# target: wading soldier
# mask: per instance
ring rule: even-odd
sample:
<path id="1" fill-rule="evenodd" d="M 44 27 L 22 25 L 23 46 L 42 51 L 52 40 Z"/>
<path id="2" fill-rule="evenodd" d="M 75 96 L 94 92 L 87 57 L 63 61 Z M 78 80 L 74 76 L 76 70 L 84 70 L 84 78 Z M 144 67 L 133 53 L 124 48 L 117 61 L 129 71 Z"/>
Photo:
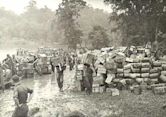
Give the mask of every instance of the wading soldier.
<path id="1" fill-rule="evenodd" d="M 16 75 L 15 74 L 12 78 L 14 85 L 15 85 L 14 90 L 14 96 L 13 96 L 16 107 L 12 116 L 13 117 L 28 117 L 28 113 L 29 109 L 27 103 L 28 103 L 27 101 L 29 97 L 30 99 L 30 97 L 33 92 L 34 91 L 26 87 L 21 85 L 20 80 L 20 78 Z"/>
<path id="2" fill-rule="evenodd" d="M 64 67 L 61 63 L 57 65 L 56 68 L 56 70 L 57 74 L 56 72 L 57 76 L 57 81 L 60 92 L 64 91 L 63 90 L 63 79 L 64 75 L 65 65 Z"/>

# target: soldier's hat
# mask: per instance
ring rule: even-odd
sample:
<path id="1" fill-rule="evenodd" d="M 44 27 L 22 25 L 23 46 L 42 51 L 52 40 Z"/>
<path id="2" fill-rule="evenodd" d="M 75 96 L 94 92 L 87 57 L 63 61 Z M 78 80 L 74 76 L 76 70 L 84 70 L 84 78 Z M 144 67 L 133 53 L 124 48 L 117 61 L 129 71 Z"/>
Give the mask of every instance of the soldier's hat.
<path id="1" fill-rule="evenodd" d="M 84 66 L 90 67 L 90 64 L 86 63 L 84 63 Z"/>
<path id="2" fill-rule="evenodd" d="M 15 74 L 12 78 L 13 82 L 16 83 L 20 82 L 20 77 L 16 75 Z"/>

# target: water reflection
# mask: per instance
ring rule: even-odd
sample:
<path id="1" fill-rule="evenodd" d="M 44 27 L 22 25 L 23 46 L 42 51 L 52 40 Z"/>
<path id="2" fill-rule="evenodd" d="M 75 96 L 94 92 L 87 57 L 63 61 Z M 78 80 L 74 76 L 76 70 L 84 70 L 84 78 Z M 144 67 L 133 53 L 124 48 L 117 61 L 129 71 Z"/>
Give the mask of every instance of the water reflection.
<path id="1" fill-rule="evenodd" d="M 34 79 L 25 79 L 21 82 L 26 86 L 33 88 L 34 91 L 32 99 L 29 104 L 29 108 L 39 107 L 40 111 L 37 115 L 41 117 L 55 117 L 60 113 L 68 113 L 72 111 L 79 111 L 83 113 L 88 115 L 88 117 L 92 117 L 96 116 L 95 114 L 100 111 L 102 106 L 100 107 L 101 102 L 95 100 L 97 96 L 93 95 L 89 97 L 90 96 L 87 96 L 83 93 L 78 92 L 76 93 L 70 91 L 74 85 L 74 79 L 73 81 L 74 75 L 74 71 L 69 73 L 68 69 L 65 73 L 64 82 L 64 92 L 59 92 L 59 91 L 54 75 L 50 75 L 40 76 L 35 75 Z M 14 103 L 12 98 L 13 96 L 13 91 L 11 90 L 6 90 L 5 92 L 0 94 L 0 117 L 11 117 L 11 115 L 14 109 Z"/>
<path id="2" fill-rule="evenodd" d="M 71 106 L 70 104 L 67 104 L 69 106 L 66 106 L 67 101 L 68 102 L 70 102 L 70 100 L 73 100 L 75 96 L 73 95 L 69 92 L 59 92 L 55 78 L 55 75 L 48 75 L 40 76 L 34 75 L 36 76 L 32 79 L 24 79 L 21 83 L 28 87 L 33 89 L 34 91 L 33 96 L 29 104 L 28 104 L 30 108 L 37 107 L 39 107 L 42 115 L 44 117 L 48 117 L 46 114 L 49 114 L 49 117 L 51 117 L 51 114 L 53 117 L 55 113 L 52 112 L 62 111 L 63 109 L 63 112 L 68 111 Z M 13 91 L 11 90 L 5 90 L 5 92 L 0 94 L 0 117 L 10 117 L 14 109 L 13 95 Z M 67 74 L 65 78 L 64 87 L 66 90 L 69 88 L 71 79 L 68 79 L 73 77 L 75 76 L 71 76 L 75 73 L 71 73 L 67 72 L 64 74 Z"/>

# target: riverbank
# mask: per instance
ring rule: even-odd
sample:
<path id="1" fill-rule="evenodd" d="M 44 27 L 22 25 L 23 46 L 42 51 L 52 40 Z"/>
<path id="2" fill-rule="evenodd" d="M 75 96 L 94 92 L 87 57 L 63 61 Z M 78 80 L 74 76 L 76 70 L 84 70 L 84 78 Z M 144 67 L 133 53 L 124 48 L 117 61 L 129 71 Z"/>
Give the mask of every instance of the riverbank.
<path id="1" fill-rule="evenodd" d="M 88 96 L 83 92 L 74 92 L 70 90 L 73 86 L 74 74 L 76 72 L 67 70 L 66 72 L 65 70 L 64 87 L 64 92 L 59 92 L 59 90 L 57 86 L 56 79 L 51 75 L 37 76 L 37 75 L 32 79 L 25 79 L 22 81 L 24 85 L 29 86 L 27 87 L 33 88 L 34 92 L 33 97 L 29 105 L 30 108 L 38 107 L 40 108 L 40 112 L 35 116 L 38 117 L 55 117 L 55 115 L 62 112 L 66 114 L 67 113 L 74 111 L 78 111 L 83 113 L 89 117 L 164 117 L 166 113 L 164 109 L 162 109 L 163 104 L 164 106 L 166 95 L 155 95 L 150 91 L 146 91 L 144 92 L 140 95 L 133 95 L 135 94 L 128 92 L 130 91 L 121 91 L 119 96 L 112 97 L 110 93 L 93 93 L 92 95 Z M 3 117 L 10 117 L 12 113 L 14 108 L 14 104 L 12 96 L 12 90 L 6 90 L 5 93 L 1 93 L 0 96 L 0 116 Z"/>

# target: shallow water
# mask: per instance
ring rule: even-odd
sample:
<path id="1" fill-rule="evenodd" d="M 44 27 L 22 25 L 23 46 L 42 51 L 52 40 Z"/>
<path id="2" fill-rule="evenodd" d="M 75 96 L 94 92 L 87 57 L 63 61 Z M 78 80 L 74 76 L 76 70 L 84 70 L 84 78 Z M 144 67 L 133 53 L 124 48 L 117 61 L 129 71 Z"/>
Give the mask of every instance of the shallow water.
<path id="1" fill-rule="evenodd" d="M 72 79 L 74 78 L 74 71 L 70 72 L 68 70 L 65 72 L 64 85 L 64 92 L 59 92 L 55 78 L 54 79 L 53 75 L 45 75 L 41 77 L 34 75 L 36 76 L 32 79 L 24 79 L 21 83 L 28 87 L 33 89 L 34 91 L 33 96 L 30 102 L 29 104 L 28 102 L 29 108 L 38 107 L 40 108 L 40 112 L 39 112 L 42 116 L 43 117 L 54 117 L 55 115 L 56 114 L 61 112 L 68 113 L 75 110 L 82 111 L 86 108 L 86 104 L 89 104 L 90 102 L 81 97 L 85 95 L 76 95 L 76 93 L 73 93 L 69 90 L 70 86 L 74 86 L 73 85 Z M 0 117 L 10 117 L 14 109 L 14 104 L 12 96 L 13 96 L 13 91 L 11 90 L 5 90 L 5 92 L 0 94 Z"/>
<path id="2" fill-rule="evenodd" d="M 59 92 L 59 91 L 56 80 L 55 75 L 51 74 L 52 75 L 47 75 L 39 76 L 35 75 L 34 78 L 28 79 L 24 79 L 22 80 L 22 84 L 34 90 L 34 92 L 31 100 L 28 104 L 30 109 L 35 107 L 39 107 L 41 112 L 37 113 L 36 117 L 55 117 L 59 114 L 62 113 L 66 114 L 71 112 L 74 111 L 78 111 L 83 113 L 89 117 L 100 117 L 102 116 L 97 116 L 97 114 L 106 113 L 105 110 L 101 111 L 103 107 L 109 108 L 109 104 L 102 105 L 99 100 L 98 97 L 103 97 L 102 94 L 94 94 L 90 96 L 86 96 L 84 92 L 76 92 L 70 91 L 75 88 L 75 78 L 74 80 L 75 71 L 68 71 L 69 67 L 65 72 L 64 77 L 64 92 Z M 15 107 L 13 99 L 13 92 L 10 88 L 10 90 L 5 90 L 5 92 L 4 93 L 0 92 L 0 117 L 11 117 Z M 0 61 L 2 60 L 6 57 L 6 53 L 13 54 L 17 51 L 11 50 L 0 50 Z M 111 112 L 110 110 L 107 111 Z"/>

